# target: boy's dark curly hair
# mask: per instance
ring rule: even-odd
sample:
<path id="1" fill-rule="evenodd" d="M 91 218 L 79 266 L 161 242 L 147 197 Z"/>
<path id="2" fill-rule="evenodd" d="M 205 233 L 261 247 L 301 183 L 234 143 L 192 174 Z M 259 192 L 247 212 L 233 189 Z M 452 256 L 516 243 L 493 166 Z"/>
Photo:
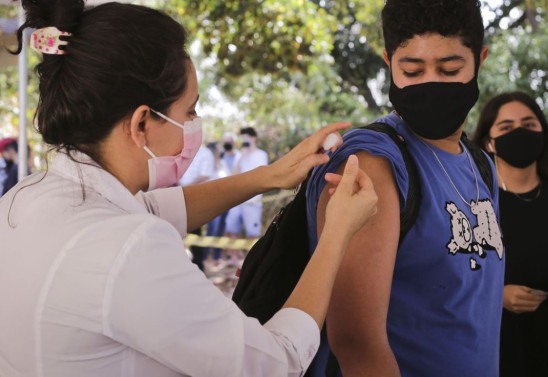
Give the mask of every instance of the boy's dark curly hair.
<path id="1" fill-rule="evenodd" d="M 428 33 L 436 33 L 448 37 L 457 36 L 461 37 L 464 45 L 471 48 L 478 64 L 480 54 L 484 41 L 484 28 L 480 9 L 481 5 L 479 0 L 386 0 L 382 13 L 383 32 L 386 51 L 390 59 L 398 47 L 416 35 L 422 35 Z"/>

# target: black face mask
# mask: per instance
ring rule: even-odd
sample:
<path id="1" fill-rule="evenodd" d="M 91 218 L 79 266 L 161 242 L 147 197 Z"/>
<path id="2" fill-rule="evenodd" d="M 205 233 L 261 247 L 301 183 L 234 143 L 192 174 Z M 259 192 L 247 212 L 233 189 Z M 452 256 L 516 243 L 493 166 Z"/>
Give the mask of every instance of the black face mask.
<path id="1" fill-rule="evenodd" d="M 469 83 L 451 82 L 430 82 L 398 88 L 392 78 L 389 94 L 390 100 L 397 112 L 411 129 L 418 135 L 427 139 L 436 140 L 442 139 L 454 134 L 464 122 L 469 112 L 476 102 L 479 96 L 479 90 L 475 76 Z"/>
<path id="2" fill-rule="evenodd" d="M 248 142 L 242 142 L 242 148 L 246 148 L 250 146 L 250 143 Z"/>
<path id="3" fill-rule="evenodd" d="M 230 143 L 224 143 L 223 145 L 223 149 L 226 151 L 232 151 L 233 147 L 234 146 Z"/>
<path id="4" fill-rule="evenodd" d="M 496 147 L 496 155 L 512 166 L 519 168 L 523 168 L 532 164 L 541 156 L 544 145 L 544 137 L 543 132 L 537 132 L 526 129 L 522 127 L 519 127 L 503 135 L 493 139 Z"/>

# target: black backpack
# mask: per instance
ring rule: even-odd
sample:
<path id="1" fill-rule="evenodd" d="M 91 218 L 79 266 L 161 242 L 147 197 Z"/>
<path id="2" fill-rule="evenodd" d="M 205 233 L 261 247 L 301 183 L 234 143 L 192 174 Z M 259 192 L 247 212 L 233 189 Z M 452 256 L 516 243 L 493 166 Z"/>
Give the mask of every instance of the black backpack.
<path id="1" fill-rule="evenodd" d="M 293 290 L 310 258 L 307 223 L 306 194 L 307 179 L 301 185 L 293 200 L 281 209 L 272 221 L 262 237 L 252 247 L 245 258 L 239 275 L 239 279 L 231 298 L 247 316 L 257 318 L 261 324 L 267 322 L 276 312 L 280 310 Z M 416 165 L 406 146 L 404 138 L 390 125 L 383 123 L 373 123 L 362 127 L 388 134 L 401 151 L 409 177 L 409 185 L 405 209 L 400 212 L 400 242 L 414 223 L 418 214 L 421 198 L 420 184 Z M 493 191 L 493 174 L 486 155 L 463 134 L 462 141 L 474 159 L 481 175 L 491 191 Z M 336 369 L 336 361 L 332 354 L 328 364 L 330 370 Z"/>

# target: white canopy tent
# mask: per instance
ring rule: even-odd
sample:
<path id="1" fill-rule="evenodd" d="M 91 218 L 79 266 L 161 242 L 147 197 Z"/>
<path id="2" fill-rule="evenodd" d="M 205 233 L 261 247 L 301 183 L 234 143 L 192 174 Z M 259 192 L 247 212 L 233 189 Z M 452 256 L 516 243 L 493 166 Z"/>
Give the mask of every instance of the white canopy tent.
<path id="1" fill-rule="evenodd" d="M 27 147 L 28 143 L 27 136 L 27 122 L 26 115 L 27 105 L 28 67 L 27 51 L 28 47 L 28 43 L 24 43 L 21 53 L 17 56 L 12 55 L 2 49 L 0 56 L 0 67 L 8 65 L 18 64 L 19 78 L 18 91 L 19 89 L 19 133 L 18 137 L 19 149 L 18 174 L 20 180 L 26 175 Z M 7 20 L 5 19 L 0 22 L 0 36 L 3 46 L 15 45 L 16 41 L 15 33 L 18 28 L 24 21 L 24 13 L 19 1 L 7 0 L 0 0 L 0 5 L 6 5 L 18 7 L 18 19 Z M 156 0 L 116 0 L 116 2 L 125 3 L 131 3 L 147 5 L 158 3 Z M 94 6 L 113 1 L 111 0 L 86 0 L 86 6 Z M 26 39 L 28 40 L 27 34 L 25 33 Z"/>

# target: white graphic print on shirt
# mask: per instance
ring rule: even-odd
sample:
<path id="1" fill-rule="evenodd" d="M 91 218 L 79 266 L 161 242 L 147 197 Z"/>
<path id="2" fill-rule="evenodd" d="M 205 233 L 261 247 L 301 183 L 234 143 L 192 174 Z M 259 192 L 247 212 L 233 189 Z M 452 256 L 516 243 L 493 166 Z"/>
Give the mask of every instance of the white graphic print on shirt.
<path id="1" fill-rule="evenodd" d="M 467 217 L 465 213 L 458 209 L 456 204 L 452 202 L 447 203 L 445 209 L 451 216 L 451 224 L 452 238 L 447 245 L 450 254 L 454 255 L 457 253 L 472 254 L 476 254 L 481 258 L 487 258 L 486 250 L 495 250 L 499 259 L 502 260 L 503 254 L 503 249 L 502 236 L 498 222 L 491 201 L 487 199 L 471 202 L 471 211 L 476 216 L 477 222 L 477 227 L 472 227 L 471 222 Z M 476 259 L 471 256 L 469 260 L 471 270 L 479 270 L 481 266 Z"/>

